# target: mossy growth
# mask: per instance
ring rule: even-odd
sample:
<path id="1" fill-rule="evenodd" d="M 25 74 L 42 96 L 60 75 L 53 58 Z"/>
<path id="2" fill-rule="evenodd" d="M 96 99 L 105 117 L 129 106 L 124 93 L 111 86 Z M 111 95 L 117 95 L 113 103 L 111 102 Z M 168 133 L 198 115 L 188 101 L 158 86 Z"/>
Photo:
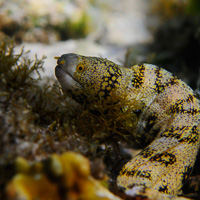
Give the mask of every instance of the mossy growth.
<path id="1" fill-rule="evenodd" d="M 50 24 L 46 26 L 49 28 L 54 30 L 59 33 L 60 40 L 66 40 L 71 38 L 72 39 L 82 38 L 86 37 L 89 32 L 89 28 L 88 21 L 89 19 L 87 15 L 85 14 L 83 14 L 78 21 L 73 21 L 67 18 L 64 21 L 57 25 L 52 25 Z"/>
<path id="2" fill-rule="evenodd" d="M 189 2 L 186 8 L 186 12 L 190 15 L 194 15 L 192 16 L 197 15 L 199 16 L 200 14 L 200 1 L 198 0 L 189 0 Z"/>
<path id="3" fill-rule="evenodd" d="M 77 115 L 75 123 L 78 131 L 83 134 L 93 138 L 97 142 L 110 145 L 112 143 L 114 147 L 119 141 L 125 141 L 129 143 L 136 144 L 136 136 L 133 134 L 136 133 L 135 127 L 138 121 L 137 114 L 133 111 L 138 110 L 138 111 L 142 109 L 139 105 L 135 99 L 127 101 L 126 95 L 119 97 L 115 95 L 114 91 L 109 101 L 117 103 L 109 103 L 103 99 L 99 99 L 94 101 L 85 102 L 83 109 L 79 115 Z"/>
<path id="4" fill-rule="evenodd" d="M 9 40 L 3 39 L 1 43 L 0 60 L 0 69 L 1 77 L 0 81 L 1 87 L 1 106 L 4 111 L 9 111 L 10 107 L 15 105 L 24 107 L 34 115 L 34 119 L 30 120 L 39 125 L 46 125 L 55 120 L 55 112 L 57 112 L 57 118 L 61 118 L 62 113 L 67 107 L 66 103 L 60 94 L 59 86 L 55 84 L 52 80 L 47 79 L 42 81 L 41 80 L 40 72 L 44 70 L 43 68 L 43 64 L 45 57 L 40 60 L 35 55 L 35 60 L 31 60 L 24 57 L 23 54 L 27 54 L 23 50 L 17 55 L 14 54 L 14 47 L 13 43 Z M 48 84 L 48 82 L 52 82 L 52 86 Z M 59 104 L 62 102 L 64 105 Z M 59 100 L 63 100 L 60 103 Z"/>
<path id="5" fill-rule="evenodd" d="M 28 16 L 24 16 L 20 22 L 18 22 L 6 15 L 1 15 L 0 22 L 0 33 L 10 37 L 13 37 L 18 44 L 24 41 L 29 42 L 39 42 L 48 43 L 52 41 L 52 35 L 54 40 L 64 40 L 78 38 L 83 38 L 87 36 L 91 28 L 90 19 L 86 12 L 82 12 L 79 17 L 75 16 L 71 18 L 66 16 L 61 21 L 56 23 L 51 20 L 51 16 L 48 14 L 41 16 L 37 14 L 29 14 Z"/>
<path id="6" fill-rule="evenodd" d="M 200 14 L 200 1 L 198 0 L 170 0 L 166 1 L 160 0 L 153 0 L 153 1 L 151 9 L 151 13 L 158 16 L 160 21 L 161 20 L 165 22 L 176 17 L 191 16 L 199 16 Z"/>
<path id="7" fill-rule="evenodd" d="M 183 0 L 170 0 L 166 1 L 160 0 L 153 0 L 152 7 L 151 6 L 151 11 L 153 14 L 158 16 L 160 20 L 165 21 L 174 18 L 176 16 L 183 15 L 187 6 L 187 1 Z"/>

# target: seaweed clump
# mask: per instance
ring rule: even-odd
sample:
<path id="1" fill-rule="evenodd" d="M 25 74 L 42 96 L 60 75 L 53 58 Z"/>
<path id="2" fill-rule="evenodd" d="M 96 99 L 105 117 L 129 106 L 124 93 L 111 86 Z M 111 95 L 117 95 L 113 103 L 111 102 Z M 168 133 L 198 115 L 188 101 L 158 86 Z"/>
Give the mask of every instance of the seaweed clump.
<path id="1" fill-rule="evenodd" d="M 118 148 L 118 142 L 125 142 L 130 144 L 128 145 L 134 145 L 134 147 L 137 147 L 137 143 L 139 144 L 140 141 L 136 141 L 137 137 L 135 128 L 138 122 L 138 116 L 136 112 L 142 110 L 142 107 L 138 104 L 138 100 L 134 99 L 127 101 L 127 95 L 121 96 L 120 98 L 113 93 L 111 96 L 111 103 L 106 102 L 102 99 L 97 99 L 94 101 L 90 100 L 86 101 L 84 106 L 80 113 L 76 116 L 76 120 L 75 122 L 77 129 L 79 133 L 90 138 L 93 138 L 96 142 L 110 146 L 110 144 L 116 148 Z M 112 103 L 116 101 L 118 103 Z"/>

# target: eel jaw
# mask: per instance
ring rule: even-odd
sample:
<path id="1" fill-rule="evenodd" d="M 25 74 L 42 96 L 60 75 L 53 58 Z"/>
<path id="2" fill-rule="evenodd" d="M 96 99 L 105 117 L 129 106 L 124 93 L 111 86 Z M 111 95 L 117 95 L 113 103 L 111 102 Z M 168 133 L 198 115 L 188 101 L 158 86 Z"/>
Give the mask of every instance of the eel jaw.
<path id="1" fill-rule="evenodd" d="M 72 95 L 77 93 L 78 91 L 82 90 L 82 86 L 79 84 L 77 80 L 75 80 L 71 74 L 62 68 L 62 66 L 58 65 L 57 65 L 55 69 L 55 74 L 61 86 L 64 93 L 72 94 Z"/>

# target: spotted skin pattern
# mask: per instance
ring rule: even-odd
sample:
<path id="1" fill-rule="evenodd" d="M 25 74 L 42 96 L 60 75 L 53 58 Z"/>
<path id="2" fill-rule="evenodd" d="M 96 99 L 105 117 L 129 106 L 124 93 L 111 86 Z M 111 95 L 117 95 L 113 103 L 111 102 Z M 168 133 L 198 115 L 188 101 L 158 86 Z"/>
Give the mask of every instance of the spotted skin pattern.
<path id="1" fill-rule="evenodd" d="M 153 65 L 149 64 L 136 65 L 130 68 L 126 68 L 118 65 L 106 59 L 94 57 L 87 57 L 74 54 L 64 54 L 58 59 L 55 71 L 56 76 L 62 87 L 63 91 L 71 95 L 74 99 L 80 103 L 89 100 L 93 102 L 100 99 L 112 104 L 113 94 L 117 96 L 119 101 L 122 96 L 125 96 L 127 102 L 133 102 L 140 106 L 140 112 L 132 110 L 138 113 L 138 121 L 135 129 L 143 150 L 131 160 L 123 166 L 117 178 L 117 184 L 120 189 L 130 194 L 130 191 L 135 194 L 135 189 L 148 188 L 167 194 L 174 195 L 179 194 L 184 183 L 188 178 L 192 170 L 198 152 L 200 141 L 200 102 L 195 96 L 193 90 L 182 81 L 168 71 Z"/>

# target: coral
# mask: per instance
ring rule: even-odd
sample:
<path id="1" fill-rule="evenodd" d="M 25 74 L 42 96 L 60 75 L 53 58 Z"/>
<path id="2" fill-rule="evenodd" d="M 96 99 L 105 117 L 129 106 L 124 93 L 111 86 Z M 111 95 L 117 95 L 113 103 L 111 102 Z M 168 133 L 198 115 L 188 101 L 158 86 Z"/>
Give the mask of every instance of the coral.
<path id="1" fill-rule="evenodd" d="M 33 176 L 29 175 L 21 174 L 17 174 L 13 179 L 7 189 L 9 194 L 9 198 L 12 199 L 20 199 L 33 200 L 38 198 L 39 199 L 59 200 L 59 192 L 57 186 L 48 181 L 48 179 L 42 174 L 38 174 Z"/>
<path id="2" fill-rule="evenodd" d="M 120 197 L 115 196 L 104 187 L 98 181 L 91 177 L 90 173 L 89 160 L 79 154 L 72 152 L 66 152 L 61 155 L 54 154 L 47 160 L 42 163 L 36 163 L 32 165 L 27 165 L 27 162 L 21 158 L 17 158 L 17 169 L 22 172 L 16 174 L 9 184 L 7 186 L 7 193 L 10 199 L 24 199 L 28 200 L 39 199 L 43 200 L 50 199 L 60 200 L 61 199 L 70 199 L 76 200 L 80 199 L 91 200 L 95 199 L 98 200 L 120 200 Z"/>

